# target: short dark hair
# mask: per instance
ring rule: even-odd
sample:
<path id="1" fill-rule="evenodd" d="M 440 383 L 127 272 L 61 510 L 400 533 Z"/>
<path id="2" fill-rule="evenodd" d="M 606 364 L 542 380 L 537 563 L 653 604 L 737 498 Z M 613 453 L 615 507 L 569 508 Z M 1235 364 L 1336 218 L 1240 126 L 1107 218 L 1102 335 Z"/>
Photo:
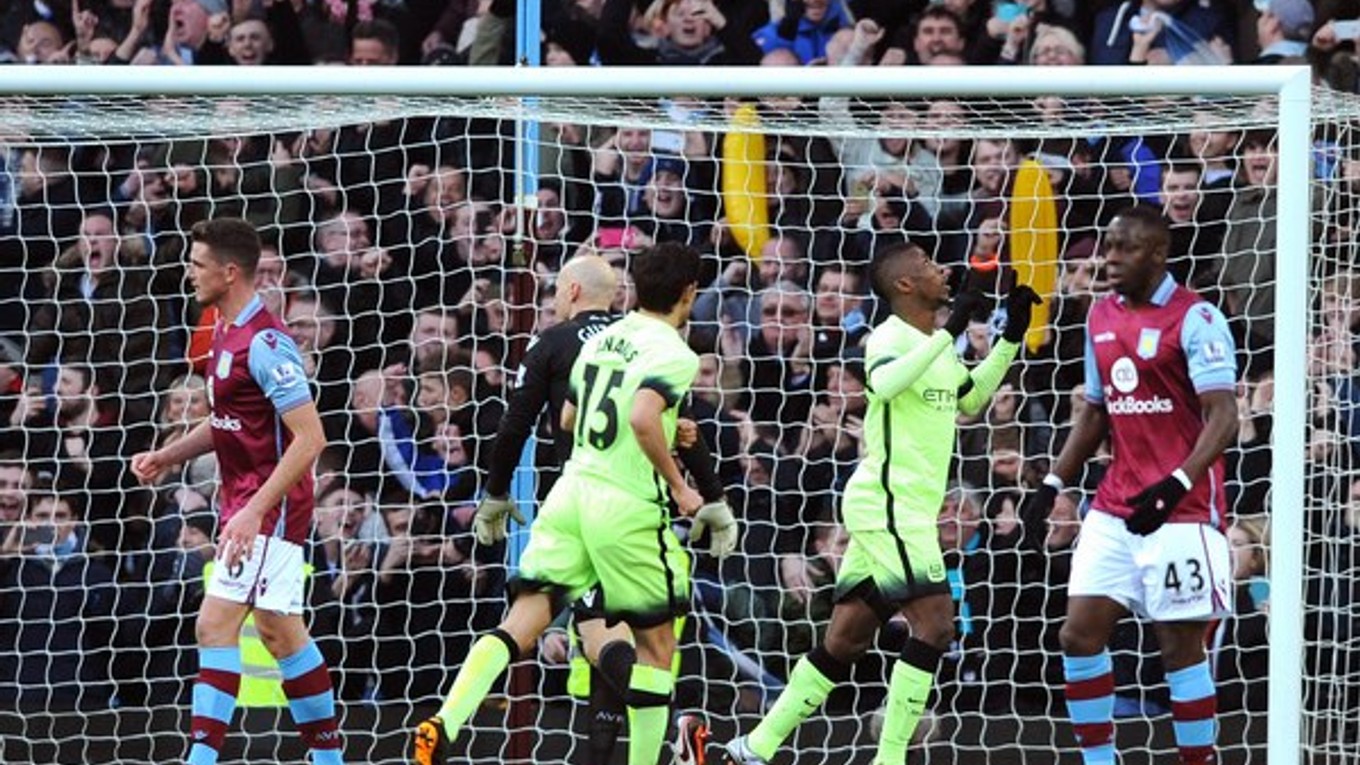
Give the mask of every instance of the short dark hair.
<path id="1" fill-rule="evenodd" d="M 1149 241 L 1148 244 L 1154 248 L 1169 252 L 1170 244 L 1170 234 L 1167 222 L 1163 217 L 1161 211 L 1148 204 L 1136 204 L 1122 210 L 1116 214 L 1116 218 L 1121 219 L 1136 226 Z"/>
<path id="2" fill-rule="evenodd" d="M 942 5 L 931 5 L 922 11 L 911 26 L 911 37 L 915 38 L 923 21 L 930 19 L 944 19 L 952 22 L 957 32 L 962 34 L 964 29 L 964 23 L 962 18 L 952 10 Z"/>
<path id="3" fill-rule="evenodd" d="M 1164 165 L 1163 178 L 1167 175 L 1175 173 L 1193 173 L 1202 177 L 1203 171 L 1201 165 L 1197 162 L 1179 158 L 1166 161 Z"/>
<path id="4" fill-rule="evenodd" d="M 870 282 L 875 295 L 886 301 L 891 301 L 895 282 L 903 275 L 903 264 L 910 258 L 929 259 L 927 254 L 920 246 L 907 242 L 891 244 L 879 251 L 870 264 Z"/>
<path id="5" fill-rule="evenodd" d="M 367 39 L 378 40 L 388 53 L 395 55 L 399 48 L 400 35 L 397 27 L 387 20 L 379 18 L 366 21 L 361 21 L 354 26 L 351 33 L 351 47 L 354 40 Z"/>
<path id="6" fill-rule="evenodd" d="M 260 237 L 254 226 L 245 220 L 238 218 L 217 218 L 198 222 L 191 228 L 191 242 L 202 243 L 210 249 L 214 258 L 221 264 L 234 263 L 248 275 L 253 275 L 257 267 L 262 247 Z"/>
<path id="7" fill-rule="evenodd" d="M 679 301 L 687 288 L 698 283 L 702 260 L 696 249 L 674 242 L 662 242 L 644 250 L 633 258 L 631 270 L 639 306 L 646 310 L 664 313 L 669 312 Z"/>

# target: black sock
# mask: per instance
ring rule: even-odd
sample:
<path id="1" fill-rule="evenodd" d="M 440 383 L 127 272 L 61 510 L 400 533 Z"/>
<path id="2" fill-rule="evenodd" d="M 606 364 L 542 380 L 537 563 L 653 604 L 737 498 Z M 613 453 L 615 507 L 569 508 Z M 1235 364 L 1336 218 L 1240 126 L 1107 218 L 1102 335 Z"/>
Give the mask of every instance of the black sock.
<path id="1" fill-rule="evenodd" d="M 589 731 L 588 744 L 590 765 L 609 765 L 619 736 L 627 716 L 626 706 L 624 700 L 604 677 L 604 673 L 599 668 L 591 667 L 591 688 L 588 711 L 589 719 Z"/>

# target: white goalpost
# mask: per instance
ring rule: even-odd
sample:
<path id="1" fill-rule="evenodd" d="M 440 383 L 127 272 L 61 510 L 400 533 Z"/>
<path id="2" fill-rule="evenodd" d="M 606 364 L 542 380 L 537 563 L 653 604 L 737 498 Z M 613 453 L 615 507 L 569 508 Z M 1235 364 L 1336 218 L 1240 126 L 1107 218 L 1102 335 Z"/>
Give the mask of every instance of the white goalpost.
<path id="1" fill-rule="evenodd" d="M 24 383 L 57 402 L 56 369 L 84 366 L 119 413 L 122 440 L 171 437 L 165 402 L 189 372 L 196 313 L 179 284 L 183 238 L 193 217 L 238 213 L 258 224 L 279 256 L 278 281 L 264 288 L 305 343 L 333 447 L 319 469 L 329 479 L 315 547 L 331 557 L 311 575 L 326 592 L 312 599 L 341 689 L 350 761 L 401 763 L 407 724 L 436 703 L 472 638 L 500 615 L 507 552 L 474 549 L 460 522 L 527 338 L 552 322 L 553 268 L 583 246 L 626 261 L 630 242 L 681 239 L 702 249 L 714 284 L 712 316 L 695 317 L 690 340 L 715 361 L 706 426 L 723 477 L 753 518 L 738 562 L 716 566 L 696 553 L 695 614 L 686 630 L 677 706 L 706 713 L 719 733 L 749 728 L 810 636 L 824 626 L 822 564 L 833 565 L 839 473 L 851 463 L 836 434 L 854 433 L 853 390 L 824 388 L 854 371 L 853 341 L 811 352 L 809 388 L 761 375 L 769 337 L 827 328 L 847 338 L 875 315 L 862 287 L 834 277 L 860 271 L 883 241 L 918 236 L 968 263 L 990 218 L 1005 229 L 1004 256 L 1017 258 L 1021 231 L 1036 244 L 1024 268 L 1050 279 L 1048 325 L 1024 357 L 1012 419 L 992 414 L 962 427 L 957 476 L 981 493 L 978 541 L 958 546 L 961 636 L 919 761 L 1066 762 L 1077 756 L 1057 688 L 1041 666 L 1053 660 L 1059 583 L 1032 574 L 1053 569 L 1003 545 L 1026 466 L 1004 475 L 994 463 L 1003 451 L 1027 464 L 1055 454 L 1072 384 L 1071 317 L 1100 280 L 1096 234 L 1121 203 L 1162 199 L 1152 180 L 1198 160 L 1181 152 L 1196 131 L 1227 135 L 1222 161 L 1241 172 L 1257 149 L 1274 156 L 1273 209 L 1251 220 L 1275 236 L 1252 257 L 1271 262 L 1258 285 L 1185 266 L 1231 301 L 1273 289 L 1267 313 L 1241 312 L 1251 384 L 1274 382 L 1268 435 L 1251 447 L 1268 456 L 1270 473 L 1235 489 L 1264 503 L 1248 512 L 1269 520 L 1269 709 L 1236 712 L 1222 762 L 1357 762 L 1360 672 L 1348 630 L 1325 628 L 1352 607 L 1326 580 L 1360 573 L 1327 568 L 1355 553 L 1339 506 L 1360 501 L 1348 451 L 1351 375 L 1319 359 L 1327 347 L 1350 344 L 1319 306 L 1331 296 L 1360 305 L 1346 221 L 1353 211 L 1347 162 L 1360 179 L 1359 98 L 1313 90 L 1306 67 L 402 68 L 273 67 L 258 74 L 227 68 L 0 67 L 0 288 L 0 335 L 27 355 Z M 153 610 L 157 586 L 189 592 L 188 580 L 156 579 L 158 554 L 188 549 L 157 535 L 211 506 L 211 467 L 166 477 L 151 496 L 116 478 L 126 455 L 115 445 L 68 485 L 88 499 L 86 541 L 122 593 L 108 610 L 51 617 L 50 629 L 104 635 L 103 696 L 25 695 L 23 650 L 0 622 L 0 758 L 176 758 L 173 731 L 149 735 L 147 720 L 187 710 L 182 686 L 157 697 L 156 683 L 172 684 L 184 614 Z M 507 706 L 474 717 L 468 750 L 475 761 L 575 761 L 584 739 L 572 733 L 566 666 L 512 677 Z M 136 296 L 115 292 L 105 325 L 43 324 L 81 294 L 59 286 L 90 263 L 88 219 L 107 215 L 117 243 L 110 268 L 152 300 L 146 324 L 129 328 Z M 796 743 L 797 762 L 868 762 L 881 683 L 862 676 Z M 409 414 L 416 451 L 426 443 L 459 493 L 446 500 L 391 464 L 390 430 L 364 426 L 366 412 Z M 226 758 L 301 760 L 285 733 L 270 739 L 272 724 L 233 733 Z M 30 454 L 39 432 L 22 419 L 0 424 L 0 470 L 9 454 L 71 476 L 60 456 Z M 1119 739 L 1126 763 L 1168 757 L 1170 722 L 1165 716 Z M 1210 195 L 1206 180 L 1185 240 L 1197 248 L 1235 226 L 1201 214 L 1217 198 L 1236 206 L 1241 183 Z M 1044 177 L 1054 218 L 1010 219 L 1027 161 Z M 448 557 L 393 559 L 392 537 L 455 534 Z M 855 145 L 869 153 L 881 138 L 908 141 L 901 167 L 876 166 L 858 183 Z M 1160 695 L 1142 679 L 1138 639 L 1118 655 L 1132 667 L 1126 697 L 1156 718 Z M 32 619 L 33 593 L 5 580 L 0 556 L 0 619 Z M 435 364 L 415 337 L 426 315 L 454 332 Z M 517 477 L 516 496 L 531 511 L 535 490 L 532 446 Z M 987 325 L 979 324 L 959 351 L 972 359 L 986 352 Z M 977 192 L 990 163 L 1002 167 L 999 192 Z M 53 662 L 88 662 L 89 644 L 49 656 Z M 1314 447 L 1324 419 L 1342 447 Z M 793 258 L 761 248 L 762 242 L 796 241 Z M 803 319 L 788 320 L 789 294 L 803 301 Z M 788 596 L 795 566 L 809 596 Z M 116 468 L 110 484 L 98 484 L 100 458 Z M 149 362 L 149 381 L 133 382 L 136 365 Z M 368 567 L 346 568 L 355 547 Z M 422 398 L 437 379 L 443 398 Z"/>

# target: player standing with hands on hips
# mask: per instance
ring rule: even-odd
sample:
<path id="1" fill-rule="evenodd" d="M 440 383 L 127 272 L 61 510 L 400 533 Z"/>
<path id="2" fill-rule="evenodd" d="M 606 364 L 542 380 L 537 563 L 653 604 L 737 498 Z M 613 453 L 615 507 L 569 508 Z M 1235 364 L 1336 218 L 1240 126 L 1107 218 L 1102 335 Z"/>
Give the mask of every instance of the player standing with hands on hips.
<path id="1" fill-rule="evenodd" d="M 326 441 L 297 347 L 281 323 L 266 309 L 252 286 L 262 244 L 253 226 L 242 219 L 224 218 L 197 223 L 192 229 L 189 274 L 199 304 L 220 311 L 208 363 L 211 416 L 183 437 L 160 449 L 135 455 L 131 466 L 138 479 L 148 484 L 166 469 L 215 450 L 220 473 L 217 501 L 221 517 L 217 558 L 197 620 L 199 675 L 193 690 L 189 765 L 216 764 L 235 705 L 241 674 L 239 635 L 244 620 L 252 611 L 262 642 L 279 663 L 291 713 L 315 765 L 341 765 L 342 756 L 329 671 L 302 618 L 304 587 L 303 547 L 313 525 L 313 466 Z"/>
<path id="2" fill-rule="evenodd" d="M 911 636 L 892 670 L 883 729 L 874 763 L 901 764 L 929 694 L 937 667 L 954 634 L 954 610 L 938 535 L 937 520 L 945 492 L 956 439 L 956 420 L 959 413 L 977 414 L 986 406 L 1019 350 L 1038 297 L 1028 285 L 1013 285 L 1014 272 L 1008 270 L 1002 282 L 1008 319 L 1003 336 L 983 362 L 970 370 L 956 357 L 955 342 L 987 301 L 971 276 L 956 298 L 944 328 L 936 329 L 936 312 L 951 303 L 946 268 L 934 263 L 919 246 L 904 244 L 886 248 L 871 265 L 871 286 L 893 314 L 868 335 L 865 357 L 868 408 L 864 421 L 865 455 L 846 486 L 841 512 L 850 538 L 836 582 L 836 602 L 824 642 L 794 665 L 787 686 L 761 723 L 749 734 L 726 744 L 726 759 L 733 765 L 764 765 L 801 722 L 818 709 L 835 686 L 848 680 L 853 664 L 866 654 L 882 624 L 901 613 L 911 626 Z"/>
<path id="3" fill-rule="evenodd" d="M 1076 479 L 1101 443 L 1110 437 L 1113 458 L 1082 527 L 1070 570 L 1068 615 L 1061 631 L 1068 710 L 1086 765 L 1113 765 L 1116 761 L 1113 733 L 1114 681 L 1108 645 L 1115 623 L 1131 610 L 1153 621 L 1170 689 L 1174 731 L 1182 764 L 1197 765 L 1215 762 L 1216 696 L 1204 645 L 1208 622 L 1231 612 L 1229 544 L 1223 532 L 1226 515 L 1223 452 L 1237 435 L 1235 346 L 1223 314 L 1192 291 L 1176 284 L 1165 268 L 1171 236 L 1159 213 L 1148 207 L 1133 207 L 1114 217 L 1104 236 L 1105 269 L 1114 294 L 1092 306 L 1087 325 L 1085 406 L 1052 470 L 1029 503 L 1022 507 L 1027 536 L 1039 540 L 1057 492 Z"/>

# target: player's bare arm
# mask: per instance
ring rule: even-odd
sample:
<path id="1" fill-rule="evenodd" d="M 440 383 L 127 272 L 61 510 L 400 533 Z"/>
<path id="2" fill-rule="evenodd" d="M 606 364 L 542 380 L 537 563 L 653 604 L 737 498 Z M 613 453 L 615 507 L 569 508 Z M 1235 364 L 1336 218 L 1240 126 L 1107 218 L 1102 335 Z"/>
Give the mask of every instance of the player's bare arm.
<path id="1" fill-rule="evenodd" d="M 1231 390 L 1214 390 L 1202 393 L 1198 396 L 1205 425 L 1199 436 L 1193 449 L 1181 467 L 1193 484 L 1204 478 L 1210 468 L 1236 439 L 1239 425 L 1236 398 Z"/>
<path id="2" fill-rule="evenodd" d="M 1034 495 L 1021 505 L 1020 513 L 1027 542 L 1041 549 L 1047 533 L 1047 520 L 1059 492 L 1070 482 L 1076 480 L 1085 465 L 1109 435 L 1110 423 L 1109 415 L 1103 405 L 1090 403 L 1074 415 L 1073 428 L 1054 464 Z"/>
<path id="3" fill-rule="evenodd" d="M 568 433 L 574 432 L 576 420 L 576 407 L 574 403 L 570 401 L 565 401 L 560 417 L 560 423 L 564 431 Z"/>
<path id="4" fill-rule="evenodd" d="M 664 432 L 661 416 L 667 407 L 665 399 L 655 391 L 643 388 L 637 391 L 634 397 L 630 417 L 630 424 L 639 445 L 656 470 L 666 482 L 681 514 L 685 516 L 692 516 L 703 503 L 701 496 L 686 484 L 671 454 L 671 449 Z M 567 411 L 564 407 L 564 425 Z"/>
<path id="5" fill-rule="evenodd" d="M 1076 414 L 1071 433 L 1053 466 L 1051 473 L 1066 483 L 1075 480 L 1080 474 L 1083 467 L 1109 435 L 1110 420 L 1107 412 L 1103 405 L 1089 404 Z"/>
<path id="6" fill-rule="evenodd" d="M 144 484 L 150 484 L 163 471 L 207 453 L 213 450 L 211 423 L 205 419 L 180 438 L 160 449 L 139 453 L 132 458 L 131 467 L 134 475 Z"/>
<path id="7" fill-rule="evenodd" d="M 325 445 L 325 436 L 315 404 L 308 402 L 282 413 L 282 422 L 292 435 L 292 439 L 274 471 L 240 511 L 234 514 L 222 530 L 220 543 L 225 564 L 232 567 L 243 557 L 248 560 L 263 517 L 269 508 L 276 507 L 286 494 L 312 467 Z"/>

